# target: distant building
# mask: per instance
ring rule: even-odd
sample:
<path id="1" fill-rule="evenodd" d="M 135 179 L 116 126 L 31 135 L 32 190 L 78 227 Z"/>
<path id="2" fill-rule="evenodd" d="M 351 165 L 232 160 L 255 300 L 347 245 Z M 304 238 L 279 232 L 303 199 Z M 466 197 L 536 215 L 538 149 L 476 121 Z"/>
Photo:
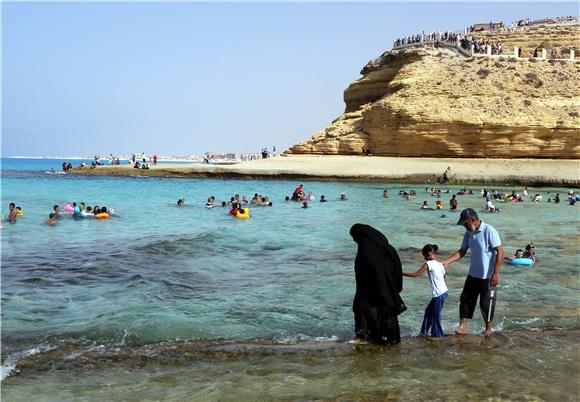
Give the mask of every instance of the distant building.
<path id="1" fill-rule="evenodd" d="M 489 22 L 487 23 L 478 23 L 473 25 L 473 31 L 476 32 L 485 31 L 487 30 L 500 29 L 504 26 L 502 22 L 493 23 L 495 22 Z"/>

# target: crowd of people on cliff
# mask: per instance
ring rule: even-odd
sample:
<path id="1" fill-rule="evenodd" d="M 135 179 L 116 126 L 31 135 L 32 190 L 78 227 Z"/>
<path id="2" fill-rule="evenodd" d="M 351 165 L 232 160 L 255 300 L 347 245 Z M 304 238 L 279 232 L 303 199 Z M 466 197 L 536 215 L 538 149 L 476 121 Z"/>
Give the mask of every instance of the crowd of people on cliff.
<path id="1" fill-rule="evenodd" d="M 471 51 L 471 47 L 473 46 L 474 53 L 483 54 L 487 53 L 487 47 L 490 46 L 492 55 L 502 55 L 502 47 L 501 43 L 497 42 L 498 43 L 493 43 L 489 40 L 485 41 L 477 41 L 470 37 L 465 36 L 460 39 L 460 46 L 464 49 Z"/>
<path id="2" fill-rule="evenodd" d="M 394 41 L 394 47 L 417 43 L 426 42 L 451 42 L 455 43 L 460 35 L 456 33 L 447 31 L 442 33 L 436 32 L 432 32 L 426 35 L 424 31 L 422 33 L 401 38 L 396 38 Z"/>
<path id="3" fill-rule="evenodd" d="M 501 43 L 488 40 L 476 40 L 471 36 L 457 34 L 446 32 L 441 35 L 441 40 L 433 39 L 432 34 L 429 35 L 421 42 L 421 35 L 400 39 L 396 39 L 394 45 L 395 47 L 407 44 L 426 42 L 434 42 L 434 47 L 438 47 L 443 43 L 449 43 L 456 44 L 458 38 L 460 47 L 470 53 L 473 45 L 473 54 L 486 54 L 488 46 L 490 47 L 491 55 L 503 55 L 503 48 Z M 532 57 L 537 58 L 542 56 L 542 48 L 537 46 L 532 53 L 518 48 L 518 57 Z M 549 59 L 560 59 L 565 58 L 557 48 L 551 48 L 549 55 Z"/>
<path id="4" fill-rule="evenodd" d="M 401 46 L 427 42 L 432 43 L 437 47 L 444 43 L 456 44 L 458 40 L 461 47 L 470 52 L 473 45 L 474 53 L 481 54 L 487 53 L 487 46 L 491 46 L 491 55 L 502 55 L 502 45 L 498 42 L 494 43 L 488 40 L 483 40 L 477 41 L 472 36 L 468 36 L 467 33 L 471 33 L 505 29 L 504 21 L 496 23 L 490 21 L 489 24 L 478 24 L 465 28 L 464 34 L 447 31 L 442 33 L 438 32 L 432 32 L 428 34 L 424 32 L 409 36 L 396 38 L 393 44 L 394 48 Z M 578 19 L 578 17 L 570 16 L 565 17 L 549 18 L 540 20 L 522 19 L 513 22 L 511 28 L 553 23 L 557 23 L 573 21 Z M 550 59 L 559 59 L 563 57 L 556 48 L 550 51 Z M 526 57 L 530 54 L 519 49 L 518 57 Z M 538 49 L 535 49 L 533 56 L 538 58 Z"/>
<path id="5" fill-rule="evenodd" d="M 443 33 L 432 33 L 427 35 L 423 33 L 403 38 L 397 38 L 394 42 L 394 47 L 417 43 L 428 42 L 432 42 L 437 49 L 442 43 L 447 43 L 456 44 L 459 40 L 459 45 L 464 49 L 470 52 L 473 45 L 474 53 L 483 54 L 487 53 L 487 46 L 491 46 L 491 55 L 498 55 L 502 54 L 502 45 L 498 42 L 494 43 L 488 40 L 486 41 L 476 41 L 473 37 L 450 32 L 445 32 Z"/>

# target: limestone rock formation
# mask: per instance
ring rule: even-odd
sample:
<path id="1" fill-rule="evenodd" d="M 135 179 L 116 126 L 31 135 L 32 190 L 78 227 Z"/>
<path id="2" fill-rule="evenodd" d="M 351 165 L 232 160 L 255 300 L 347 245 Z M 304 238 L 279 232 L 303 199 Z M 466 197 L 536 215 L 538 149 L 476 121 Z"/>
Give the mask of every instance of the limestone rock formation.
<path id="1" fill-rule="evenodd" d="M 310 140 L 292 147 L 286 152 L 297 154 L 359 154 L 366 149 L 375 155 L 398 156 L 536 158 L 580 158 L 580 63 L 557 60 L 540 60 L 476 57 L 466 57 L 453 50 L 424 47 L 387 52 L 370 62 L 361 71 L 362 77 L 351 84 L 344 92 L 345 112 L 328 127 L 314 135 Z M 480 38 L 487 37 L 494 42 L 501 42 L 505 52 L 511 53 L 516 43 L 531 51 L 545 41 L 560 49 L 580 48 L 580 27 L 575 25 L 523 29 L 512 32 L 479 34 Z"/>

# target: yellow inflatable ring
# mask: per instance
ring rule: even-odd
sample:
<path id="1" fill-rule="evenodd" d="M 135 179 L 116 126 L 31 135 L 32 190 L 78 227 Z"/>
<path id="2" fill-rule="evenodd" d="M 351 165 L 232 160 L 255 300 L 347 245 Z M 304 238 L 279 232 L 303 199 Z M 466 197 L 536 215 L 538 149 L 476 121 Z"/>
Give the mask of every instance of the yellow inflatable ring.
<path id="1" fill-rule="evenodd" d="M 18 211 L 16 215 L 19 216 L 23 216 L 24 214 L 22 210 L 21 210 L 19 211 Z"/>
<path id="2" fill-rule="evenodd" d="M 107 213 L 98 213 L 100 214 L 96 214 L 95 217 L 97 219 L 107 219 L 111 216 Z"/>
<path id="3" fill-rule="evenodd" d="M 249 208 L 244 208 L 244 213 L 242 213 L 238 212 L 235 216 L 236 218 L 241 219 L 246 219 L 250 218 L 249 212 Z"/>

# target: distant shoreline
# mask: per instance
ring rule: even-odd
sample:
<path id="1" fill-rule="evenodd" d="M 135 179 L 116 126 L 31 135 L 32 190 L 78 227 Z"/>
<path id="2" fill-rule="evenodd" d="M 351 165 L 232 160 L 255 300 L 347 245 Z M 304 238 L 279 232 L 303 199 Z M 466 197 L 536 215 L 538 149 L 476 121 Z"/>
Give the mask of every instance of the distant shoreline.
<path id="1" fill-rule="evenodd" d="M 77 157 L 79 156 L 71 157 L 63 157 L 25 156 L 2 156 L 3 159 L 23 159 L 46 160 L 66 161 L 73 160 L 94 160 L 94 157 Z M 194 159 L 170 158 L 158 158 L 158 162 L 174 162 L 197 163 L 201 163 L 204 158 Z M 129 161 L 131 158 L 120 158 L 119 161 Z M 108 163 L 108 158 L 101 158 L 101 161 L 105 161 Z M 109 164 L 104 166 L 110 166 Z"/>
<path id="2" fill-rule="evenodd" d="M 353 156 L 290 155 L 229 165 L 218 165 L 193 163 L 189 165 L 150 164 L 151 169 L 147 170 L 134 169 L 126 165 L 114 166 L 100 166 L 94 169 L 86 168 L 74 168 L 71 174 L 102 176 L 125 176 L 203 178 L 261 179 L 377 182 L 392 183 L 427 183 L 438 185 L 437 180 L 447 168 L 451 166 L 450 181 L 445 184 L 484 184 L 546 186 L 580 186 L 580 160 L 572 159 L 481 159 L 455 158 L 375 157 Z"/>

